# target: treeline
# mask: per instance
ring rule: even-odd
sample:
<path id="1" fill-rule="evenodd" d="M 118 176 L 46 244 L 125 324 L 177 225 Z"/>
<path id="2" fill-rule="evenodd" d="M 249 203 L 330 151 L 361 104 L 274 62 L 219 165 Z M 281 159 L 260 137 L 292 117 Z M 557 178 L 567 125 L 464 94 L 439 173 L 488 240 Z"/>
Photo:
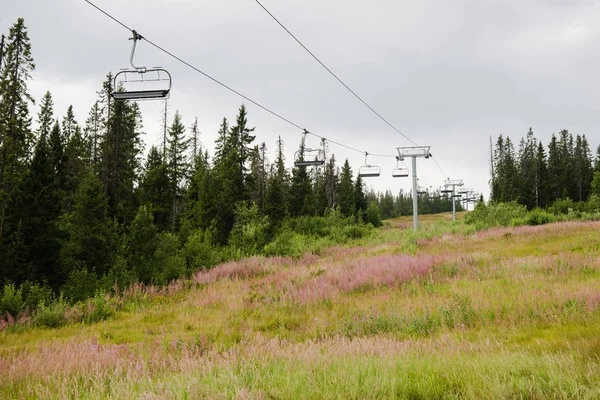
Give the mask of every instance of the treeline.
<path id="1" fill-rule="evenodd" d="M 500 135 L 496 140 L 491 171 L 491 200 L 498 202 L 509 202 L 514 201 L 531 209 L 538 207 L 545 208 L 560 200 L 571 200 L 577 202 L 585 202 L 593 195 L 600 196 L 600 145 L 596 151 L 595 161 L 585 134 L 574 136 L 567 130 L 561 130 L 558 135 L 553 134 L 547 149 L 534 135 L 531 128 L 525 138 L 521 138 L 517 153 L 511 138 Z"/>
<path id="2" fill-rule="evenodd" d="M 372 193 L 368 194 L 369 201 L 378 204 L 380 214 L 383 219 L 387 219 L 402 216 L 408 216 L 413 214 L 413 202 L 411 193 L 405 193 L 401 190 L 395 197 L 389 189 L 384 192 L 376 194 Z M 418 195 L 418 208 L 419 214 L 433 214 L 452 211 L 453 207 L 452 202 L 452 198 L 443 194 L 438 191 L 429 191 Z M 463 211 L 462 203 L 457 198 L 456 205 L 456 211 Z"/>
<path id="3" fill-rule="evenodd" d="M 23 297 L 28 305 L 35 306 L 52 293 L 64 295 L 67 300 L 77 301 L 116 286 L 121 288 L 135 282 L 160 284 L 223 261 L 253 254 L 294 255 L 314 246 L 338 243 L 363 236 L 381 221 L 379 205 L 387 218 L 404 212 L 404 195 L 390 202 L 390 195 L 366 194 L 362 178 L 355 177 L 347 159 L 340 169 L 332 155 L 321 168 L 301 167 L 286 168 L 282 138 L 276 142 L 275 161 L 268 161 L 265 143 L 258 145 L 244 106 L 240 107 L 235 120 L 222 119 L 213 156 L 201 149 L 196 121 L 187 129 L 180 114 L 176 113 L 161 146 L 153 146 L 144 153 L 142 116 L 137 103 L 112 100 L 113 78 L 108 74 L 83 125 L 78 123 L 71 105 L 63 118 L 56 118 L 52 96 L 48 91 L 41 100 L 37 117 L 37 129 L 33 130 L 29 104 L 34 102 L 26 87 L 34 69 L 31 45 L 23 19 L 19 19 L 10 30 L 4 51 L 0 75 L 0 284 L 9 298 Z M 303 157 L 305 143 L 301 140 L 298 157 Z"/>

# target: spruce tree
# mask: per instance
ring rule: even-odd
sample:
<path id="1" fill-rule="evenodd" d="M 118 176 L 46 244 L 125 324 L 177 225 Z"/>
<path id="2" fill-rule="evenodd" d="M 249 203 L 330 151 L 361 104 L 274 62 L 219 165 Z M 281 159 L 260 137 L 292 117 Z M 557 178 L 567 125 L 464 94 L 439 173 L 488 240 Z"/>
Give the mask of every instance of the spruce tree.
<path id="1" fill-rule="evenodd" d="M 88 150 L 90 166 L 96 171 L 100 171 L 100 157 L 101 153 L 100 149 L 100 145 L 102 138 L 102 133 L 105 128 L 105 120 L 99 101 L 96 101 L 90 110 L 88 119 L 86 120 L 86 124 L 84 130 L 84 139 L 88 147 Z"/>
<path id="2" fill-rule="evenodd" d="M 15 24 L 11 27 L 7 38 L 2 67 L 0 74 L 0 211 L 0 243 L 7 228 L 5 222 L 8 216 L 7 206 L 13 191 L 24 171 L 26 162 L 30 154 L 33 137 L 30 127 L 31 121 L 28 108 L 28 102 L 34 102 L 27 88 L 27 82 L 31 77 L 31 73 L 35 67 L 31 53 L 31 46 L 23 18 L 19 18 Z"/>
<path id="3" fill-rule="evenodd" d="M 520 179 L 519 202 L 524 205 L 529 209 L 535 208 L 536 204 L 535 179 L 536 179 L 536 161 L 537 141 L 531 128 L 530 128 L 525 139 L 522 139 L 520 143 L 519 156 L 519 171 Z"/>
<path id="4" fill-rule="evenodd" d="M 562 164 L 558 141 L 555 135 L 553 133 L 548 148 L 548 186 L 549 194 L 548 199 L 549 203 L 561 198 L 563 186 L 562 175 Z"/>
<path id="5" fill-rule="evenodd" d="M 312 184 L 306 166 L 295 166 L 292 171 L 292 175 L 289 196 L 289 212 L 292 217 L 296 217 L 302 215 L 312 215 L 313 211 L 314 211 L 312 201 Z M 298 160 L 303 160 L 305 146 L 303 137 L 300 147 Z"/>
<path id="6" fill-rule="evenodd" d="M 354 207 L 357 213 L 366 211 L 368 205 L 364 190 L 364 184 L 362 179 L 360 175 L 358 175 L 355 182 L 354 189 L 354 197 L 355 205 Z"/>
<path id="7" fill-rule="evenodd" d="M 537 207 L 543 208 L 548 204 L 549 196 L 549 181 L 547 161 L 546 154 L 542 142 L 540 141 L 537 148 L 535 163 L 535 183 L 536 203 Z"/>
<path id="8" fill-rule="evenodd" d="M 72 106 L 70 106 L 67 112 L 67 116 L 63 120 L 63 132 L 62 137 L 65 142 L 64 157 L 64 182 L 62 186 L 65 193 L 64 210 L 69 213 L 72 209 L 74 196 L 80 184 L 91 170 L 89 148 L 88 144 L 82 134 L 81 129 L 75 120 L 73 115 Z"/>
<path id="9" fill-rule="evenodd" d="M 11 201 L 11 226 L 16 227 L 16 231 L 12 232 L 11 244 L 13 259 L 4 261 L 10 263 L 13 270 L 11 274 L 13 282 L 45 280 L 56 289 L 60 283 L 58 271 L 61 233 L 58 227 L 58 220 L 61 213 L 62 192 L 59 186 L 59 181 L 55 170 L 53 150 L 49 142 L 50 131 L 53 120 L 52 99 L 50 94 L 46 93 L 43 99 L 38 119 L 39 125 L 37 142 L 32 160 Z M 60 129 L 56 123 L 52 132 Z"/>
<path id="10" fill-rule="evenodd" d="M 114 101 L 109 110 L 110 116 L 107 121 L 107 130 L 101 141 L 101 178 L 106 188 L 110 213 L 115 216 L 120 223 L 127 223 L 134 218 L 138 208 L 134 192 L 141 167 L 141 157 L 143 146 L 141 139 L 142 131 L 141 113 L 137 104 L 123 101 Z"/>
<path id="11" fill-rule="evenodd" d="M 172 199 L 173 199 L 167 165 L 164 163 L 161 152 L 156 146 L 152 146 L 148 154 L 141 179 L 139 190 L 140 203 L 144 206 L 147 211 L 153 215 L 153 221 L 161 232 L 170 229 L 172 225 L 171 217 L 172 211 Z"/>
<path id="12" fill-rule="evenodd" d="M 342 168 L 341 175 L 339 191 L 339 203 L 342 214 L 346 216 L 349 216 L 354 214 L 356 210 L 355 205 L 355 192 L 351 168 L 347 158 Z"/>
<path id="13" fill-rule="evenodd" d="M 65 227 L 68 238 L 63 247 L 62 255 L 64 268 L 63 276 L 68 276 L 74 271 L 84 268 L 89 272 L 101 276 L 109 271 L 114 264 L 117 247 L 117 226 L 109 214 L 109 204 L 104 185 L 94 173 L 89 173 L 82 182 L 74 198 L 73 210 L 65 220 Z"/>
<path id="14" fill-rule="evenodd" d="M 184 190 L 184 186 L 187 179 L 189 177 L 190 165 L 187 154 L 190 142 L 185 136 L 185 128 L 181 120 L 181 115 L 176 111 L 173 122 L 168 130 L 167 139 L 167 150 L 166 154 L 167 158 L 167 168 L 170 184 L 171 202 L 172 206 L 171 219 L 171 229 L 175 230 L 176 221 L 179 216 L 183 202 Z"/>
<path id="15" fill-rule="evenodd" d="M 287 172 L 285 166 L 285 158 L 283 152 L 283 142 L 280 135 L 277 142 L 277 157 L 275 161 L 275 168 L 268 181 L 265 198 L 265 213 L 274 226 L 279 226 L 286 216 L 288 211 L 287 200 L 287 187 L 288 181 Z"/>

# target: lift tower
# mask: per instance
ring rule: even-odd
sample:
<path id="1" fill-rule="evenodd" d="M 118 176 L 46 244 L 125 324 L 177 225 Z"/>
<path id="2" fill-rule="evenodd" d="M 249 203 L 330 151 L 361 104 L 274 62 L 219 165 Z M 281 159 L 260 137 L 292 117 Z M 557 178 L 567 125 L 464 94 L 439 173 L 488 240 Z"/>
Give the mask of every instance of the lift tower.
<path id="1" fill-rule="evenodd" d="M 456 187 L 460 187 L 464 185 L 463 180 L 453 180 L 449 179 L 444 182 L 446 183 L 445 184 L 446 188 L 451 188 L 452 192 L 453 214 L 453 221 L 456 221 L 456 198 L 460 196 L 456 194 Z"/>
<path id="2" fill-rule="evenodd" d="M 413 180 L 412 184 L 413 212 L 414 230 L 417 231 L 418 229 L 418 210 L 417 187 L 417 176 L 416 159 L 417 157 L 430 158 L 431 156 L 430 150 L 430 146 L 417 146 L 413 147 L 399 147 L 397 148 L 399 155 L 399 161 L 403 161 L 407 157 L 412 158 L 412 176 Z"/>

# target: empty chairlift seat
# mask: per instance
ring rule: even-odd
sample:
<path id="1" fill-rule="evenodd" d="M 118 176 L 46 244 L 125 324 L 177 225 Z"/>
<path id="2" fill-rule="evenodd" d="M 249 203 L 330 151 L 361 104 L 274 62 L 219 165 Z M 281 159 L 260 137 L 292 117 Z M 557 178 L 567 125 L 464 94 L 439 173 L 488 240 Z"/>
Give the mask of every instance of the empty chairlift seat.
<path id="1" fill-rule="evenodd" d="M 400 178 L 407 177 L 409 176 L 409 172 L 407 168 L 394 168 L 392 172 L 392 176 L 395 178 Z"/>
<path id="2" fill-rule="evenodd" d="M 168 98 L 170 93 L 172 82 L 171 76 L 168 71 L 161 68 L 154 68 L 141 71 L 135 70 L 123 70 L 116 74 L 114 80 L 114 86 L 115 90 L 112 95 L 116 100 L 147 100 Z"/>
<path id="3" fill-rule="evenodd" d="M 133 36 L 131 39 L 133 42 L 130 58 L 131 69 L 124 69 L 120 71 L 114 76 L 112 97 L 116 100 L 141 100 L 164 99 L 169 97 L 172 84 L 172 79 L 170 73 L 165 69 L 158 67 L 149 68 L 136 66 L 133 62 L 136 48 L 137 41 L 144 38 L 134 30 L 132 32 Z"/>
<path id="4" fill-rule="evenodd" d="M 367 163 L 368 154 L 366 151 L 365 156 L 365 165 L 361 166 L 359 169 L 359 174 L 357 174 L 361 177 L 379 177 L 381 173 L 381 169 L 379 166 L 375 165 L 371 165 Z"/>
<path id="5" fill-rule="evenodd" d="M 319 166 L 323 165 L 325 161 L 324 157 L 324 151 L 320 149 L 313 149 L 305 148 L 304 151 L 299 150 L 295 153 L 294 162 L 294 166 Z"/>

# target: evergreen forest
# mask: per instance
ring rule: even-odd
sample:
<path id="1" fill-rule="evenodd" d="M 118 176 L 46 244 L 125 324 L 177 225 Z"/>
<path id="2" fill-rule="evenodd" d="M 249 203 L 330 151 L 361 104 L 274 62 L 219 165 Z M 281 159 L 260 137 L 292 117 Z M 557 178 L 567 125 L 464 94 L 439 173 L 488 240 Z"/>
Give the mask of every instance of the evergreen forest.
<path id="1" fill-rule="evenodd" d="M 271 161 L 266 159 L 267 144 L 258 142 L 255 129 L 248 121 L 248 110 L 242 105 L 233 119 L 222 118 L 213 154 L 209 154 L 199 143 L 197 119 L 189 126 L 178 112 L 166 127 L 162 145 L 145 148 L 142 114 L 136 102 L 113 100 L 113 76 L 109 73 L 98 86 L 97 99 L 81 125 L 76 118 L 74 106 L 70 106 L 61 118 L 54 108 L 52 94 L 48 92 L 39 100 L 32 97 L 28 88 L 35 69 L 32 47 L 24 21 L 20 18 L 10 29 L 1 59 L 0 102 L 0 284 L 5 293 L 18 293 L 30 308 L 58 295 L 71 302 L 83 300 L 100 292 L 114 291 L 136 282 L 159 285 L 225 261 L 252 255 L 298 255 L 329 244 L 337 244 L 366 235 L 385 218 L 412 214 L 411 194 L 374 193 L 366 191 L 363 180 L 354 173 L 347 160 L 339 168 L 335 155 L 331 154 L 322 167 L 286 167 L 283 139 L 274 143 L 276 158 Z M 447 211 L 452 208 L 451 201 L 438 195 L 420 195 L 419 201 L 422 213 Z M 299 156 L 303 157 L 304 141 L 299 146 Z"/>
<path id="2" fill-rule="evenodd" d="M 530 127 L 526 137 L 520 139 L 517 152 L 510 137 L 499 136 L 496 141 L 491 164 L 491 200 L 498 203 L 515 202 L 524 206 L 529 210 L 536 208 L 544 209 L 559 203 L 571 204 L 588 202 L 597 203 L 596 199 L 600 196 L 600 146 L 597 147 L 594 158 L 588 141 L 585 135 L 574 135 L 565 129 L 552 135 L 547 150 L 541 141 L 537 139 Z"/>

